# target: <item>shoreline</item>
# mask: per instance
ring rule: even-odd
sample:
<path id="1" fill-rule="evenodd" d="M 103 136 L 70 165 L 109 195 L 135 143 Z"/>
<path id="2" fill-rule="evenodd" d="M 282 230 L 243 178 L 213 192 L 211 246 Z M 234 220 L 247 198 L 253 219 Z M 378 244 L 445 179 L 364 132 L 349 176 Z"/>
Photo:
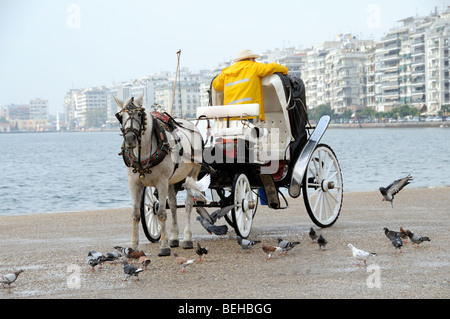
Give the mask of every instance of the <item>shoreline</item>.
<path id="1" fill-rule="evenodd" d="M 362 128 L 431 128 L 429 127 L 438 128 L 442 125 L 450 126 L 449 121 L 430 122 L 420 121 L 421 122 L 413 121 L 409 122 L 405 121 L 403 122 L 398 122 L 362 123 L 330 123 L 328 128 L 351 128 L 355 129 Z M 43 131 L 20 131 L 0 132 L 0 136 L 2 134 L 8 135 L 6 134 L 35 133 L 80 133 L 103 132 L 120 132 L 120 128 L 104 128 L 79 130 Z M 196 121 L 198 119 L 187 119 L 192 121 Z"/>
<path id="2" fill-rule="evenodd" d="M 73 210 L 61 211 L 51 211 L 32 213 L 5 214 L 0 214 L 0 220 L 2 217 L 21 216 L 38 215 L 61 214 L 81 213 L 86 212 L 105 211 L 118 210 L 122 210 L 131 209 L 131 203 L 130 206 L 118 207 L 89 208 Z M 450 191 L 450 185 L 440 185 L 436 186 L 429 186 L 409 187 L 409 189 L 444 189 L 448 188 Z M 373 192 L 377 190 L 353 190 L 351 191 L 344 191 L 344 195 L 351 193 L 364 193 Z M 293 200 L 289 195 L 286 200 Z M 302 200 L 302 196 L 300 193 L 299 199 Z M 286 194 L 288 194 L 286 188 Z"/>
<path id="3" fill-rule="evenodd" d="M 199 262 L 194 250 L 184 250 L 180 247 L 171 249 L 175 253 L 197 261 L 182 274 L 172 257 L 157 257 L 160 244 L 148 242 L 140 226 L 140 249 L 144 250 L 151 260 L 150 268 L 139 275 L 140 283 L 132 279 L 125 282 L 122 266 L 105 264 L 103 269 L 91 271 L 85 260 L 90 249 L 105 253 L 114 250 L 113 246 L 128 246 L 131 234 L 131 207 L 90 211 L 19 215 L 0 217 L 0 275 L 19 269 L 25 269 L 11 289 L 0 289 L 0 299 L 83 299 L 104 298 L 121 299 L 125 298 L 166 299 L 307 299 L 311 298 L 326 299 L 343 298 L 357 299 L 450 298 L 450 247 L 446 245 L 450 223 L 450 187 L 406 188 L 396 195 L 393 209 L 389 203 L 382 202 L 379 191 L 345 192 L 341 214 L 333 227 L 321 229 L 314 225 L 305 210 L 302 198 L 289 199 L 289 208 L 282 210 L 273 210 L 260 205 L 254 218 L 250 239 L 275 244 L 278 237 L 302 242 L 285 256 L 274 256 L 268 262 L 261 248 L 255 246 L 253 253 L 239 253 L 234 230 L 230 227 L 227 235 L 219 236 L 209 235 L 195 219 L 195 211 L 191 216 L 194 246 L 198 242 L 211 250 L 204 262 Z M 416 248 L 405 242 L 402 253 L 396 253 L 384 234 L 383 227 L 397 230 L 400 226 L 432 239 Z M 370 260 L 367 267 L 356 266 L 348 247 L 349 243 L 364 250 L 376 252 L 377 256 Z M 313 227 L 328 240 L 327 250 L 321 251 L 308 238 L 309 227 Z M 374 267 L 379 270 L 380 287 L 374 287 L 369 283 Z M 184 214 L 179 209 L 180 242 L 183 236 Z M 72 278 L 78 278 L 79 286 L 71 287 Z"/>

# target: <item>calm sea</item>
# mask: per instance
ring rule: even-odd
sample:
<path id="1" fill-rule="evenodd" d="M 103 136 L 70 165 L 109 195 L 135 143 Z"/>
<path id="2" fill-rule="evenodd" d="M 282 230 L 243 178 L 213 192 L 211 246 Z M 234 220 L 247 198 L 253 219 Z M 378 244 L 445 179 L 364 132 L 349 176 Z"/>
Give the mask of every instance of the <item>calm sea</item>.
<path id="1" fill-rule="evenodd" d="M 126 170 L 121 157 L 117 155 L 120 150 L 122 139 L 118 132 L 72 132 L 70 133 L 36 133 L 0 134 L 0 162 L 2 167 L 0 181 L 0 215 L 9 215 L 77 211 L 113 208 L 130 207 L 131 203 L 128 187 Z M 411 174 L 415 180 L 407 187 L 437 187 L 450 185 L 450 129 L 438 128 L 392 128 L 336 129 L 328 129 L 321 142 L 329 144 L 335 152 L 342 167 L 345 191 L 363 191 L 376 190 L 381 186 L 386 186 L 395 179 Z"/>

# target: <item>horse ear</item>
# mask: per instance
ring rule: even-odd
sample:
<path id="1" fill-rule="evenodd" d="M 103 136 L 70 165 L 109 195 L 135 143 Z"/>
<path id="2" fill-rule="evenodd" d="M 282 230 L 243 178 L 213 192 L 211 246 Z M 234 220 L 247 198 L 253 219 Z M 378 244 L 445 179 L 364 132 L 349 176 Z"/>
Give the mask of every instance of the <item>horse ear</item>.
<path id="1" fill-rule="evenodd" d="M 114 96 L 113 96 L 115 101 L 120 108 L 124 107 L 123 106 L 123 101 L 122 101 Z"/>
<path id="2" fill-rule="evenodd" d="M 144 94 L 143 92 L 135 101 L 136 105 L 140 107 L 142 107 Z"/>

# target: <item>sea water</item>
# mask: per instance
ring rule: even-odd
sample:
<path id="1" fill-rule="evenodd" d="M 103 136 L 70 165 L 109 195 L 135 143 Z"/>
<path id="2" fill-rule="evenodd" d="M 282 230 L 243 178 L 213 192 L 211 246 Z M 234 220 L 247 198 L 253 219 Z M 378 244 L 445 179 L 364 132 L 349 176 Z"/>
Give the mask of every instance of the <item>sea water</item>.
<path id="1" fill-rule="evenodd" d="M 22 214 L 81 211 L 86 210 L 131 207 L 126 170 L 122 157 L 118 155 L 123 139 L 118 132 L 15 133 L 0 134 L 0 163 L 1 167 L 0 180 L 0 216 Z M 408 187 L 438 187 L 450 185 L 450 129 L 440 128 L 375 128 L 351 129 L 329 128 L 320 142 L 330 145 L 339 160 L 342 171 L 345 192 L 377 190 L 381 186 L 386 186 L 395 179 L 411 174 L 414 179 Z"/>

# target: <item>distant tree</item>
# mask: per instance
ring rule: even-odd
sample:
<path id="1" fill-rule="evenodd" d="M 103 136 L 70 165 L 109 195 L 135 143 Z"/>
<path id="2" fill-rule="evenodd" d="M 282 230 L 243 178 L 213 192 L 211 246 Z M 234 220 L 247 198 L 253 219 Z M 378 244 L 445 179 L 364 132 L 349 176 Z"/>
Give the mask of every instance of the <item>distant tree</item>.
<path id="1" fill-rule="evenodd" d="M 309 109 L 308 112 L 309 113 L 308 115 L 310 119 L 313 119 L 318 120 L 324 115 L 329 115 L 332 117 L 334 117 L 334 110 L 332 110 L 330 105 L 328 104 L 321 104 L 315 108 Z"/>
<path id="2" fill-rule="evenodd" d="M 347 109 L 343 112 L 342 116 L 343 118 L 348 120 L 349 119 L 350 119 L 353 112 L 351 111 L 353 110 Z"/>
<path id="3" fill-rule="evenodd" d="M 102 125 L 106 123 L 106 111 L 103 109 L 99 109 L 95 108 L 97 109 L 89 109 L 86 113 L 86 127 L 89 128 L 98 128 L 102 126 Z"/>

